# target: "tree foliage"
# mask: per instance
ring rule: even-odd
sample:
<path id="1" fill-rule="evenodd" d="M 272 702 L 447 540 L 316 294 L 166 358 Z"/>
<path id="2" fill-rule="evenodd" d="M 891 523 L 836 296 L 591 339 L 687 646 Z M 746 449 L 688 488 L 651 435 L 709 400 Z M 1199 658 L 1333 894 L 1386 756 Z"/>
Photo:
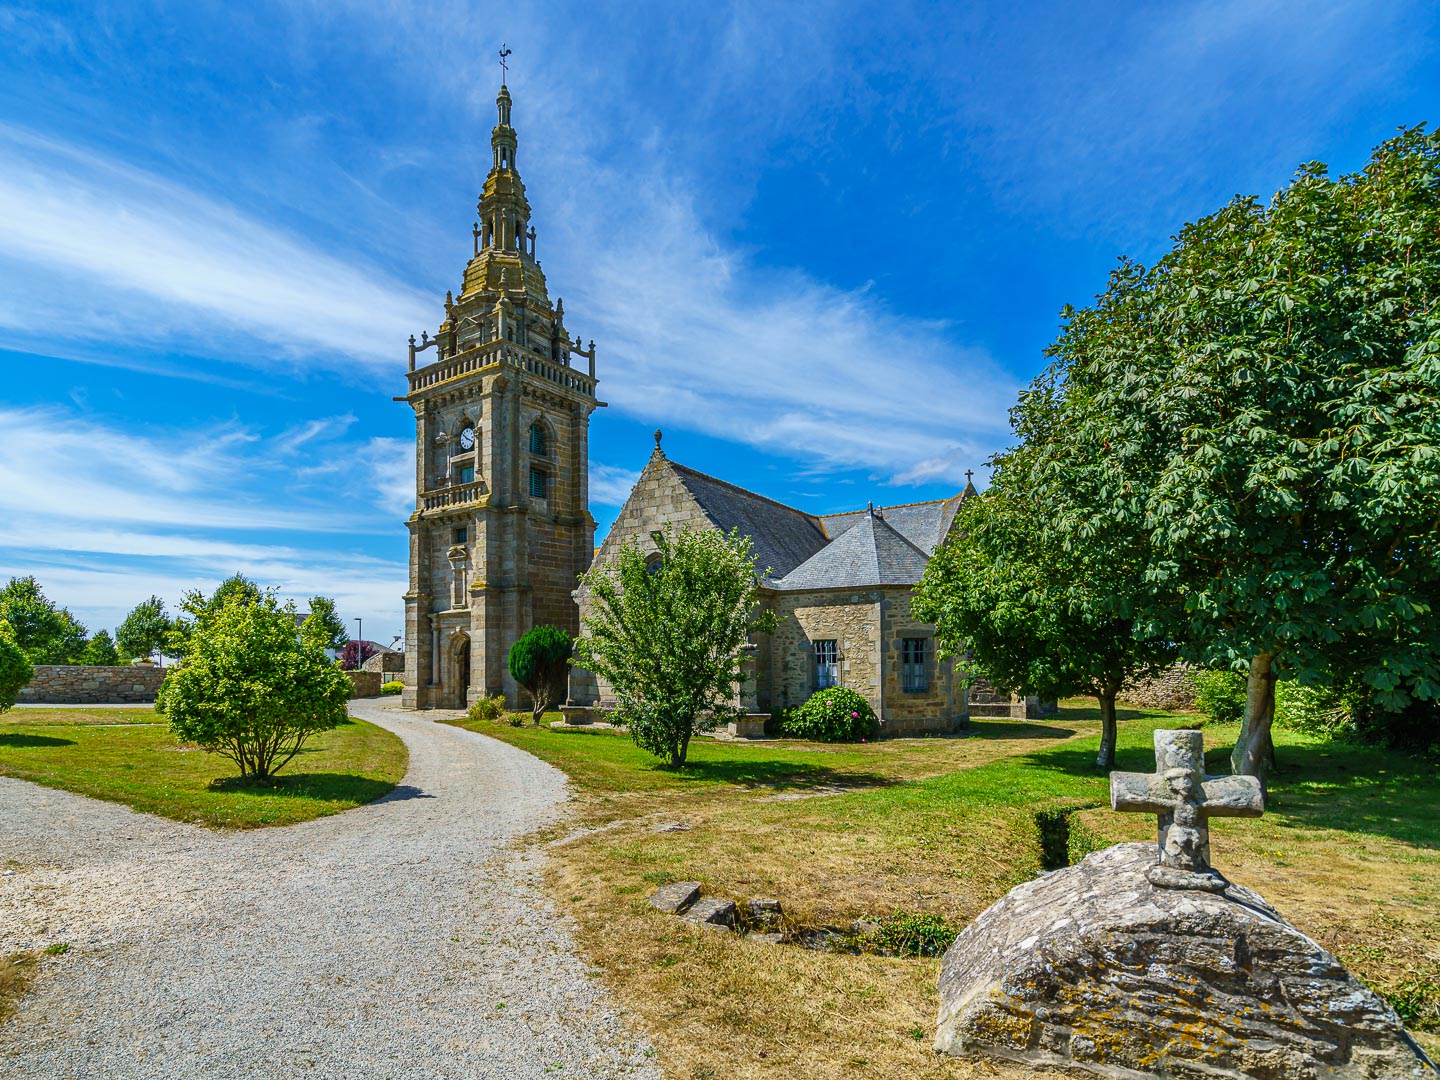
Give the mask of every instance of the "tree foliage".
<path id="1" fill-rule="evenodd" d="M 164 647 L 171 628 L 164 601 L 155 594 L 139 603 L 129 612 L 116 631 L 115 642 L 121 656 L 127 658 L 148 658 Z"/>
<path id="2" fill-rule="evenodd" d="M 1138 529 L 1099 531 L 1067 538 L 1047 525 L 1084 494 L 1086 460 L 1075 453 L 1074 416 L 1053 386 L 1040 383 L 1022 395 L 1010 418 L 1021 444 L 991 460 L 992 481 L 985 493 L 965 499 L 949 534 L 928 565 L 912 604 L 915 615 L 936 625 L 937 639 L 947 653 L 964 656 L 967 669 L 1003 690 L 1052 698 L 1084 693 L 1098 698 L 1102 719 L 1102 736 L 1097 765 L 1113 769 L 1117 736 L 1116 697 L 1127 679 L 1154 672 L 1174 660 L 1176 646 L 1153 633 L 1137 613 L 1135 599 L 1145 592 L 1148 544 Z"/>
<path id="3" fill-rule="evenodd" d="M 101 629 L 94 634 L 85 645 L 78 662 L 85 665 L 104 666 L 114 666 L 121 662 L 116 646 L 108 631 Z"/>
<path id="4" fill-rule="evenodd" d="M 72 664 L 78 662 L 86 643 L 86 630 L 67 609 L 59 607 L 44 594 L 34 576 L 12 577 L 0 593 L 0 619 L 9 623 L 15 640 L 32 664 Z"/>
<path id="5" fill-rule="evenodd" d="M 668 528 L 657 536 L 658 561 L 651 560 L 637 537 L 624 546 L 611 565 L 593 568 L 581 581 L 595 605 L 577 644 L 578 662 L 611 684 L 619 703 L 615 718 L 628 726 L 636 745 L 683 768 L 692 734 L 712 730 L 728 717 L 741 712 L 734 699 L 745 677 L 743 666 L 751 633 L 773 631 L 773 614 L 761 612 L 754 555 L 749 538 L 708 529 Z"/>
<path id="6" fill-rule="evenodd" d="M 1180 231 L 1173 248 L 1151 268 L 1123 261 L 1094 306 L 1065 312 L 1063 332 L 1050 351 L 1055 362 L 1036 387 L 1061 399 L 1072 420 L 1043 480 L 1057 485 L 1068 467 L 1081 477 L 1076 499 L 1051 524 L 1071 546 L 1108 534 L 1146 533 L 1151 552 L 1136 610 L 1152 632 L 1178 641 L 1185 657 L 1205 666 L 1243 668 L 1248 674 L 1246 717 L 1233 759 L 1236 771 L 1260 775 L 1274 754 L 1270 737 L 1277 677 L 1315 685 L 1343 672 L 1357 673 L 1378 706 L 1399 710 L 1412 701 L 1440 699 L 1440 222 L 1440 137 L 1415 128 L 1378 147 L 1363 173 L 1334 178 L 1313 162 L 1267 205 L 1245 196 Z"/>
<path id="7" fill-rule="evenodd" d="M 221 582 L 208 598 L 201 590 L 191 590 L 185 594 L 179 606 L 179 612 L 173 621 L 166 637 L 166 647 L 172 654 L 183 658 L 187 654 L 191 637 L 223 608 L 232 603 L 253 605 L 262 602 L 266 595 L 259 585 L 238 572 Z"/>
<path id="8" fill-rule="evenodd" d="M 508 656 L 508 670 L 517 683 L 526 689 L 532 699 L 532 719 L 535 724 L 539 723 L 545 711 L 553 706 L 564 694 L 574 638 L 567 632 L 554 626 L 541 625 L 533 628 L 513 644 Z"/>
<path id="9" fill-rule="evenodd" d="M 376 655 L 380 650 L 370 642 L 352 639 L 346 642 L 340 652 L 340 667 L 345 670 L 359 670 L 366 661 Z"/>
<path id="10" fill-rule="evenodd" d="M 24 650 L 18 642 L 12 628 L 7 621 L 0 619 L 0 714 L 14 706 L 20 691 L 33 679 L 34 669 Z"/>
<path id="11" fill-rule="evenodd" d="M 232 590 L 217 608 L 208 609 L 192 625 L 183 663 L 167 673 L 156 704 L 177 737 L 235 761 L 242 776 L 265 781 L 292 759 L 310 737 L 344 722 L 352 683 L 315 643 L 296 634 L 294 605 L 280 606 L 273 595 L 262 594 L 254 600 L 246 590 Z"/>
<path id="12" fill-rule="evenodd" d="M 334 600 L 323 596 L 316 596 L 309 599 L 309 612 L 302 624 L 302 633 L 306 635 L 323 650 L 342 651 L 349 641 L 344 622 L 338 614 Z"/>

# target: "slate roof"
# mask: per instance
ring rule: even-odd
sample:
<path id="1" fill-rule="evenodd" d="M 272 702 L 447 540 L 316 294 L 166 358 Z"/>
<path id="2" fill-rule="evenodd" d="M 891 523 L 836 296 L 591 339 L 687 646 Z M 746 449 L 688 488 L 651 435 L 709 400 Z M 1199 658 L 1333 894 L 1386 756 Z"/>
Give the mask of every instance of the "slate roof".
<path id="1" fill-rule="evenodd" d="M 783 577 L 768 583 L 771 588 L 784 591 L 888 585 L 912 585 L 921 580 L 929 555 L 908 539 L 888 520 L 866 511 L 839 536 L 804 563 Z"/>
<path id="2" fill-rule="evenodd" d="M 760 572 L 768 569 L 772 577 L 780 577 L 790 572 L 826 546 L 827 538 L 817 519 L 801 511 L 671 461 L 669 465 L 686 489 L 715 524 L 722 530 L 738 529 L 740 534 L 751 538 Z"/>
<path id="3" fill-rule="evenodd" d="M 933 553 L 948 532 L 962 500 L 977 493 L 972 484 L 967 483 L 966 489 L 950 499 L 878 508 L 885 521 L 916 547 L 928 555 Z M 845 513 L 820 516 L 820 521 L 832 539 L 837 539 L 867 517 L 868 509 Z"/>

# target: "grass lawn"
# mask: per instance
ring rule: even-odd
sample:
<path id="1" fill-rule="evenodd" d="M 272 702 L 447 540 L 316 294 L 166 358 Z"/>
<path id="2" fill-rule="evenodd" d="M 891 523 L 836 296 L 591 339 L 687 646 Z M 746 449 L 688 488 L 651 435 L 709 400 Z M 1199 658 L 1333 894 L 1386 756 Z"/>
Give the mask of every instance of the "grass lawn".
<path id="1" fill-rule="evenodd" d="M 131 806 L 135 810 L 213 827 L 238 829 L 290 824 L 340 812 L 379 798 L 390 791 L 407 770 L 408 756 L 402 741 L 392 733 L 356 719 L 311 740 L 269 786 L 238 782 L 235 766 L 227 759 L 177 742 L 162 718 L 150 709 L 30 709 L 19 707 L 0 716 L 0 774 Z"/>
<path id="2" fill-rule="evenodd" d="M 1121 840 L 1154 840 L 1155 818 L 1108 811 L 1108 776 L 1095 768 L 1099 714 L 1080 700 L 1042 723 L 977 720 L 969 738 L 888 740 L 854 747 L 783 741 L 752 744 L 697 740 L 683 774 L 663 768 L 620 733 L 461 723 L 532 752 L 568 773 L 579 795 L 571 821 L 551 832 L 550 884 L 562 908 L 577 920 L 581 943 L 621 997 L 645 1022 L 670 1074 L 685 1078 L 803 1075 L 812 1077 L 1024 1075 L 1026 1070 L 940 1059 L 931 1052 L 939 961 L 814 952 L 699 931 L 644 904 L 657 883 L 699 879 L 708 896 L 779 898 L 795 926 L 846 926 L 855 918 L 917 911 L 942 916 L 957 930 L 1015 885 L 1066 854 L 1067 836 L 1041 822 L 1066 821 L 1070 857 Z M 1234 880 L 1251 886 L 1399 1006 L 1414 1029 L 1440 1030 L 1440 783 L 1433 763 L 1285 732 L 1265 818 L 1216 822 L 1212 841 L 1216 863 Z M 1196 723 L 1194 716 L 1121 711 L 1120 769 L 1153 770 L 1152 730 Z M 1234 729 L 1206 726 L 1213 771 L 1222 771 Z"/>

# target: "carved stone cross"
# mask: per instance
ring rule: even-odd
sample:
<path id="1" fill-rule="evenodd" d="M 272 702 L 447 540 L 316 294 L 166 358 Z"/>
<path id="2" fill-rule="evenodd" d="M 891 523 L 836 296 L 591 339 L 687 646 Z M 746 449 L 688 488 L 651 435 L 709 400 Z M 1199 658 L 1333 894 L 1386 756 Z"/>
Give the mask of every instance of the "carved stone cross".
<path id="1" fill-rule="evenodd" d="M 1157 886 L 1222 891 L 1228 882 L 1210 866 L 1208 817 L 1259 817 L 1264 811 L 1263 790 L 1257 778 L 1246 776 L 1204 776 L 1203 733 L 1193 730 L 1156 730 L 1154 736 L 1157 771 L 1153 774 L 1111 772 L 1111 803 L 1114 810 L 1159 814 L 1159 862 L 1146 873 L 1149 880 Z"/>

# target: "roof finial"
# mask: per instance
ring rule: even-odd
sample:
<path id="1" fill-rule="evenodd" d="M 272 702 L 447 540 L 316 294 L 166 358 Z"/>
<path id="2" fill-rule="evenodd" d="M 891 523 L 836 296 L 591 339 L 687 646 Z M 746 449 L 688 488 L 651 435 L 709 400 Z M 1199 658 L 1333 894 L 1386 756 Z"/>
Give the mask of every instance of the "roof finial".
<path id="1" fill-rule="evenodd" d="M 663 450 L 661 446 L 663 435 L 662 430 L 657 428 L 653 434 L 656 450 L 655 448 L 655 453 L 663 455 Z"/>
<path id="2" fill-rule="evenodd" d="M 873 501 L 867 501 L 867 513 L 874 517 L 875 510 Z"/>
<path id="3" fill-rule="evenodd" d="M 502 87 L 505 87 L 508 74 L 508 66 L 507 62 L 508 58 L 512 53 L 508 48 L 506 44 L 502 43 L 502 47 L 499 51 L 499 62 L 502 69 Z"/>
<path id="4" fill-rule="evenodd" d="M 967 477 L 967 484 L 970 483 L 973 477 L 973 470 L 967 469 L 965 473 Z"/>

